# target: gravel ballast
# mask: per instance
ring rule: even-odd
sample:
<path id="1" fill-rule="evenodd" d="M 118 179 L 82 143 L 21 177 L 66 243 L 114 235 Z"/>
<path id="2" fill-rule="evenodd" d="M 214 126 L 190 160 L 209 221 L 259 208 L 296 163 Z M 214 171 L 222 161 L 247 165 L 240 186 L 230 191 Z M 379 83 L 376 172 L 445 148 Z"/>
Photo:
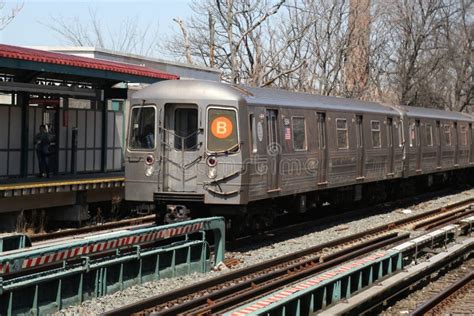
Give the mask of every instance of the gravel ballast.
<path id="1" fill-rule="evenodd" d="M 404 209 L 394 208 L 387 204 L 387 208 L 392 209 L 390 212 L 374 215 L 351 221 L 344 221 L 344 214 L 341 214 L 341 220 L 332 224 L 312 228 L 305 231 L 303 236 L 300 231 L 297 237 L 290 238 L 270 245 L 264 245 L 260 247 L 253 245 L 251 250 L 227 252 L 225 256 L 241 260 L 239 264 L 231 269 L 233 270 L 242 268 L 286 254 L 295 252 L 306 248 L 360 232 L 391 222 L 435 209 L 474 196 L 474 188 L 462 192 L 432 199 L 432 200 L 413 205 Z M 68 307 L 55 314 L 58 315 L 94 315 L 120 307 L 152 296 L 170 291 L 217 276 L 229 271 L 226 269 L 222 271 L 212 271 L 206 274 L 193 274 L 176 278 L 164 279 L 130 287 L 124 290 L 109 295 L 84 302 L 80 305 Z"/>

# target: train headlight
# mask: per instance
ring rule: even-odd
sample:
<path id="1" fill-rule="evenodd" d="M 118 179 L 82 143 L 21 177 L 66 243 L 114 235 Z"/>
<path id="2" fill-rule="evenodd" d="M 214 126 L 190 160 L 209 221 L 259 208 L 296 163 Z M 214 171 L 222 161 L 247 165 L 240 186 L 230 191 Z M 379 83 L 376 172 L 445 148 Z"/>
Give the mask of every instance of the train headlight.
<path id="1" fill-rule="evenodd" d="M 151 166 L 147 166 L 145 169 L 145 176 L 149 177 L 153 175 L 154 171 L 154 167 L 152 164 Z"/>
<path id="2" fill-rule="evenodd" d="M 217 169 L 216 167 L 212 167 L 208 169 L 208 178 L 212 179 L 216 178 L 217 174 Z"/>

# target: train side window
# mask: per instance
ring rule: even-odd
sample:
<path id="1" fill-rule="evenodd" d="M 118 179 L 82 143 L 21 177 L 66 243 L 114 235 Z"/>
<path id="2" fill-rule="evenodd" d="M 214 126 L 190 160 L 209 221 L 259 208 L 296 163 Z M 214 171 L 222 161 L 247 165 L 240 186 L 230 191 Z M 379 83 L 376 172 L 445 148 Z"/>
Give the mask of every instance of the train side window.
<path id="1" fill-rule="evenodd" d="M 372 144 L 374 148 L 381 148 L 381 136 L 380 121 L 371 120 L 371 124 L 372 140 Z"/>
<path id="2" fill-rule="evenodd" d="M 256 123 L 255 116 L 254 114 L 250 114 L 249 116 L 250 134 L 249 141 L 250 139 L 250 148 L 253 153 L 257 153 L 258 149 L 257 144 Z"/>
<path id="3" fill-rule="evenodd" d="M 445 142 L 446 146 L 451 146 L 452 144 L 451 130 L 451 126 L 449 124 L 445 124 L 447 125 L 444 125 L 444 134 Z"/>
<path id="4" fill-rule="evenodd" d="M 292 117 L 291 119 L 292 123 L 293 137 L 293 149 L 296 151 L 305 151 L 307 150 L 306 129 L 305 118 L 303 117 Z"/>
<path id="5" fill-rule="evenodd" d="M 415 127 L 415 123 L 411 123 L 409 127 L 409 146 L 412 147 L 413 147 L 414 144 L 416 139 Z"/>
<path id="6" fill-rule="evenodd" d="M 430 124 L 426 124 L 426 142 L 427 146 L 432 147 L 433 145 L 433 132 L 432 125 Z"/>
<path id="7" fill-rule="evenodd" d="M 154 106 L 134 106 L 131 111 L 131 117 L 130 122 L 131 124 L 129 132 L 129 148 L 133 150 L 149 150 L 155 148 L 155 114 L 156 110 Z"/>
<path id="8" fill-rule="evenodd" d="M 342 118 L 336 118 L 336 123 L 337 139 L 338 149 L 348 149 L 348 135 L 347 120 Z"/>
<path id="9" fill-rule="evenodd" d="M 462 146 L 466 146 L 468 143 L 468 134 L 466 125 L 461 125 L 460 130 L 460 142 Z"/>

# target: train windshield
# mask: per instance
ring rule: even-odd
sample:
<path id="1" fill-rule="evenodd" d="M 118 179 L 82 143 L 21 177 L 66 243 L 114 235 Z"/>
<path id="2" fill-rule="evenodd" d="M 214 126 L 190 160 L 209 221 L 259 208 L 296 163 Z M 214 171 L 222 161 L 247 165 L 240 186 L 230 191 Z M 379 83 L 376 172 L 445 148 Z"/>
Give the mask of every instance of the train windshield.
<path id="1" fill-rule="evenodd" d="M 137 106 L 132 108 L 131 115 L 131 123 L 129 131 L 129 148 L 133 150 L 154 149 L 155 147 L 155 129 L 155 122 L 156 110 L 154 106 Z"/>
<path id="2" fill-rule="evenodd" d="M 237 119 L 236 111 L 232 109 L 227 109 L 212 107 L 208 111 L 208 120 L 207 143 L 207 150 L 213 152 L 218 152 L 237 151 L 239 147 Z"/>

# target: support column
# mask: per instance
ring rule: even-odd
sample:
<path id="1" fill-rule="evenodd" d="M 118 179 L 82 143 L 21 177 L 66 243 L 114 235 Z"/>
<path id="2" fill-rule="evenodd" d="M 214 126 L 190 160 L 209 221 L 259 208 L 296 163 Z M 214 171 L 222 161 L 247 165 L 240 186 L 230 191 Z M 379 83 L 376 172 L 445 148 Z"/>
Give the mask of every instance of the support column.
<path id="1" fill-rule="evenodd" d="M 29 93 L 25 92 L 19 92 L 17 95 L 17 105 L 21 107 L 21 148 L 20 153 L 21 151 L 20 164 L 20 171 L 21 177 L 27 177 L 28 173 L 28 154 L 29 132 Z"/>
<path id="2" fill-rule="evenodd" d="M 61 123 L 60 125 L 61 115 L 61 108 L 58 103 L 58 105 L 54 114 L 55 130 L 55 140 L 56 146 L 55 150 L 53 154 L 55 158 L 50 160 L 55 160 L 54 166 L 50 164 L 50 168 L 53 169 L 49 171 L 53 173 L 54 174 L 58 174 L 59 170 L 60 148 L 61 132 L 60 134 L 61 128 Z"/>
<path id="3" fill-rule="evenodd" d="M 101 161 L 101 172 L 105 173 L 106 171 L 107 173 L 107 149 L 108 145 L 107 140 L 108 125 L 107 108 L 107 101 L 104 97 L 104 90 L 98 90 L 98 104 L 101 110 L 102 115 L 101 130 L 102 128 Z"/>

